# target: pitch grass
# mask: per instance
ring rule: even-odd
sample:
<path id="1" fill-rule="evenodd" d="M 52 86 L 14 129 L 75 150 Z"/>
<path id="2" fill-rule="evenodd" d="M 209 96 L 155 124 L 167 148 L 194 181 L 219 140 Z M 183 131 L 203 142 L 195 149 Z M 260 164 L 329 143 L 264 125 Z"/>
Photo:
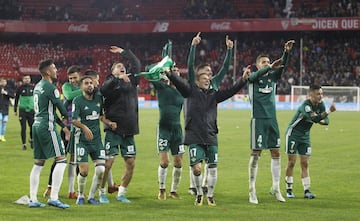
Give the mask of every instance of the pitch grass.
<path id="1" fill-rule="evenodd" d="M 0 157 L 1 161 L 0 174 L 0 220 L 51 220 L 128 220 L 266 220 L 359 220 L 360 206 L 359 185 L 360 181 L 358 159 L 360 154 L 359 137 L 360 112 L 338 112 L 331 114 L 331 125 L 327 127 L 315 125 L 312 130 L 312 137 L 313 155 L 310 162 L 312 190 L 318 197 L 312 201 L 303 199 L 303 192 L 300 177 L 298 163 L 295 170 L 294 185 L 295 199 L 288 199 L 286 203 L 279 203 L 268 192 L 271 185 L 270 162 L 269 152 L 264 152 L 260 161 L 257 184 L 259 205 L 248 204 L 248 181 L 247 168 L 249 157 L 249 125 L 250 111 L 221 110 L 218 117 L 219 135 L 219 149 L 218 184 L 215 191 L 215 198 L 218 206 L 213 208 L 207 206 L 197 207 L 193 206 L 194 197 L 187 193 L 189 185 L 188 153 L 184 155 L 184 163 L 182 180 L 178 192 L 182 196 L 182 200 L 171 200 L 161 201 L 157 200 L 158 187 L 157 180 L 158 159 L 155 147 L 155 130 L 158 117 L 158 110 L 140 110 L 140 124 L 141 134 L 136 137 L 137 148 L 138 152 L 135 173 L 127 194 L 132 204 L 122 204 L 115 201 L 116 194 L 108 195 L 111 203 L 107 205 L 95 206 L 88 205 L 77 206 L 74 200 L 67 199 L 67 170 L 59 196 L 72 208 L 63 210 L 51 207 L 30 209 L 26 206 L 12 203 L 23 195 L 28 195 L 29 189 L 29 175 L 33 162 L 31 150 L 23 151 L 20 144 L 20 127 L 16 116 L 11 115 L 6 136 L 7 142 L 0 142 Z M 278 111 L 278 118 L 282 141 L 282 153 L 284 149 L 284 131 L 293 113 L 292 111 Z M 49 170 L 52 160 L 49 160 L 42 171 L 38 197 L 40 201 L 47 202 L 41 196 L 47 185 Z M 119 182 L 123 166 L 122 158 L 117 157 L 113 168 L 114 180 Z M 284 170 L 286 163 L 286 156 L 282 154 L 282 170 L 281 187 L 284 193 Z M 93 171 L 91 170 L 86 188 L 89 189 Z M 170 188 L 170 170 L 168 176 L 168 191 Z"/>

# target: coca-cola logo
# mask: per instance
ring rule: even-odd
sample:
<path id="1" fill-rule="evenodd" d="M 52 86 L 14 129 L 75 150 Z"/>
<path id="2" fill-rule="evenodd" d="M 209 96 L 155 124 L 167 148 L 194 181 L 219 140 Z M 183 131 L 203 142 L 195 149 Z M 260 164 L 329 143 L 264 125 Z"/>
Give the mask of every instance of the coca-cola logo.
<path id="1" fill-rule="evenodd" d="M 68 31 L 71 32 L 89 32 L 89 29 L 88 24 L 81 24 L 77 25 L 73 24 L 70 24 L 68 28 Z"/>
<path id="2" fill-rule="evenodd" d="M 233 29 L 231 27 L 231 23 L 229 22 L 212 22 L 210 28 L 211 30 L 220 31 L 224 31 Z"/>

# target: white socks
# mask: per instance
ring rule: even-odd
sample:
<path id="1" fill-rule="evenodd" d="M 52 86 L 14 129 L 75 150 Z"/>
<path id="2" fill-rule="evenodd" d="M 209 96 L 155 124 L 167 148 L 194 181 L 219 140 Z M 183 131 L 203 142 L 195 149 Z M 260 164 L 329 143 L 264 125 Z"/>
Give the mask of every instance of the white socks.
<path id="1" fill-rule="evenodd" d="M 193 170 L 191 166 L 189 166 L 189 171 L 190 185 L 189 187 L 192 188 L 196 188 L 195 185 L 194 181 L 194 177 Z"/>
<path id="2" fill-rule="evenodd" d="M 201 186 L 202 182 L 202 174 L 201 174 L 197 176 L 195 175 L 193 175 L 195 187 L 197 191 L 197 195 L 203 195 L 203 191 Z"/>
<path id="3" fill-rule="evenodd" d="M 255 191 L 256 188 L 255 187 L 256 180 L 258 168 L 258 161 L 260 157 L 257 155 L 251 155 L 250 157 L 248 171 L 249 169 L 249 191 Z"/>
<path id="4" fill-rule="evenodd" d="M 275 190 L 279 190 L 280 192 L 280 175 L 281 171 L 280 158 L 273 158 L 272 157 L 271 162 L 272 182 L 273 180 L 272 188 Z"/>
<path id="5" fill-rule="evenodd" d="M 217 169 L 216 167 L 214 168 L 207 168 L 208 172 L 207 179 L 207 186 L 208 188 L 207 197 L 213 197 L 213 195 L 217 181 Z"/>
<path id="6" fill-rule="evenodd" d="M 122 186 L 119 186 L 118 191 L 118 197 L 126 194 L 126 192 L 127 188 Z"/>
<path id="7" fill-rule="evenodd" d="M 52 179 L 52 185 L 50 197 L 51 200 L 57 200 L 58 198 L 58 194 L 62 183 L 63 177 L 65 171 L 66 165 L 66 160 L 59 160 L 61 161 L 57 161 L 53 172 Z"/>
<path id="8" fill-rule="evenodd" d="M 171 192 L 176 192 L 181 179 L 182 170 L 181 166 L 180 168 L 174 167 L 173 168 L 172 175 L 172 179 Z"/>
<path id="9" fill-rule="evenodd" d="M 158 170 L 158 177 L 159 189 L 164 189 L 166 188 L 166 184 L 167 170 L 168 170 L 166 166 L 166 168 L 161 167 L 161 165 L 159 165 Z"/>
<path id="10" fill-rule="evenodd" d="M 95 167 L 95 173 L 94 173 L 92 182 L 89 193 L 88 199 L 94 198 L 96 192 L 99 188 L 102 181 L 104 172 L 105 170 L 105 166 L 103 165 L 98 165 L 96 166 Z"/>
<path id="11" fill-rule="evenodd" d="M 70 193 L 75 192 L 75 184 L 76 170 L 77 164 L 71 162 L 70 164 L 69 162 L 68 175 L 68 192 Z"/>
<path id="12" fill-rule="evenodd" d="M 285 177 L 286 185 L 286 189 L 293 189 L 293 177 L 291 176 L 287 176 Z"/>
<path id="13" fill-rule="evenodd" d="M 82 176 L 81 173 L 79 173 L 77 179 L 78 177 L 78 187 L 79 197 L 84 197 L 85 187 L 86 187 L 87 175 L 86 176 Z"/>
<path id="14" fill-rule="evenodd" d="M 305 190 L 309 190 L 310 188 L 310 177 L 304 177 L 306 178 L 302 178 L 302 182 L 304 190 L 305 192 Z"/>
<path id="15" fill-rule="evenodd" d="M 33 202 L 37 202 L 37 195 L 40 178 L 40 174 L 43 168 L 43 166 L 39 166 L 34 164 L 30 174 L 30 200 Z"/>

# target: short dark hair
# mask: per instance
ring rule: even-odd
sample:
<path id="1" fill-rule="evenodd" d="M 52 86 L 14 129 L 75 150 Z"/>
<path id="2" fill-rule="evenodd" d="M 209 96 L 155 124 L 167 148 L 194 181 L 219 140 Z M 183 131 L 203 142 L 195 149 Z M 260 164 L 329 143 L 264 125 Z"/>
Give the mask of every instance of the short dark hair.
<path id="1" fill-rule="evenodd" d="M 312 91 L 321 89 L 321 86 L 317 84 L 313 84 L 309 86 L 309 90 Z"/>
<path id="2" fill-rule="evenodd" d="M 92 81 L 92 79 L 91 75 L 85 75 L 81 77 L 79 82 L 80 82 L 81 85 L 85 79 L 91 79 Z"/>
<path id="3" fill-rule="evenodd" d="M 78 72 L 80 73 L 81 69 L 80 67 L 76 65 L 74 65 L 70 66 L 67 70 L 67 73 L 68 75 L 73 73 Z"/>
<path id="4" fill-rule="evenodd" d="M 43 74 L 45 69 L 49 67 L 50 65 L 54 64 L 53 60 L 49 59 L 47 59 L 40 61 L 40 62 L 38 66 L 38 68 L 41 74 Z"/>
<path id="5" fill-rule="evenodd" d="M 205 63 L 198 65 L 196 68 L 196 73 L 201 69 L 208 66 L 211 67 L 211 65 L 207 63 Z"/>
<path id="6" fill-rule="evenodd" d="M 97 72 L 98 71 L 88 69 L 84 72 L 84 76 L 96 76 L 100 74 Z"/>
<path id="7" fill-rule="evenodd" d="M 269 56 L 265 54 L 262 54 L 258 55 L 256 59 L 256 63 L 258 63 L 258 60 L 263 57 L 269 58 Z"/>

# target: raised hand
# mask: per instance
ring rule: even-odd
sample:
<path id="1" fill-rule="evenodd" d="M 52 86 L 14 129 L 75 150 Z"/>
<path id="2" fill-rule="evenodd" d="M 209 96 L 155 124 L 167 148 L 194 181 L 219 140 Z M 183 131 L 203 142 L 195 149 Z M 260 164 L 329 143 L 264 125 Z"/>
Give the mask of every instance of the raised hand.
<path id="1" fill-rule="evenodd" d="M 242 77 L 245 81 L 246 80 L 250 77 L 251 71 L 250 67 L 252 66 L 250 65 L 249 65 L 242 70 L 244 70 L 243 73 Z"/>
<path id="2" fill-rule="evenodd" d="M 289 52 L 292 48 L 295 43 L 295 40 L 290 40 L 286 42 L 284 47 L 285 51 Z"/>
<path id="3" fill-rule="evenodd" d="M 197 45 L 201 42 L 201 37 L 200 36 L 201 32 L 198 32 L 196 36 L 192 39 L 192 43 L 191 44 L 192 46 Z"/>
<path id="4" fill-rule="evenodd" d="M 226 35 L 226 43 L 227 49 L 232 49 L 234 44 L 232 40 L 229 39 L 228 35 Z"/>
<path id="5" fill-rule="evenodd" d="M 110 52 L 115 53 L 121 53 L 125 50 L 124 49 L 116 46 L 111 46 L 110 48 Z"/>
<path id="6" fill-rule="evenodd" d="M 329 110 L 331 111 L 329 112 L 333 112 L 337 110 L 336 109 L 335 103 L 331 103 L 333 104 L 331 105 Z"/>

